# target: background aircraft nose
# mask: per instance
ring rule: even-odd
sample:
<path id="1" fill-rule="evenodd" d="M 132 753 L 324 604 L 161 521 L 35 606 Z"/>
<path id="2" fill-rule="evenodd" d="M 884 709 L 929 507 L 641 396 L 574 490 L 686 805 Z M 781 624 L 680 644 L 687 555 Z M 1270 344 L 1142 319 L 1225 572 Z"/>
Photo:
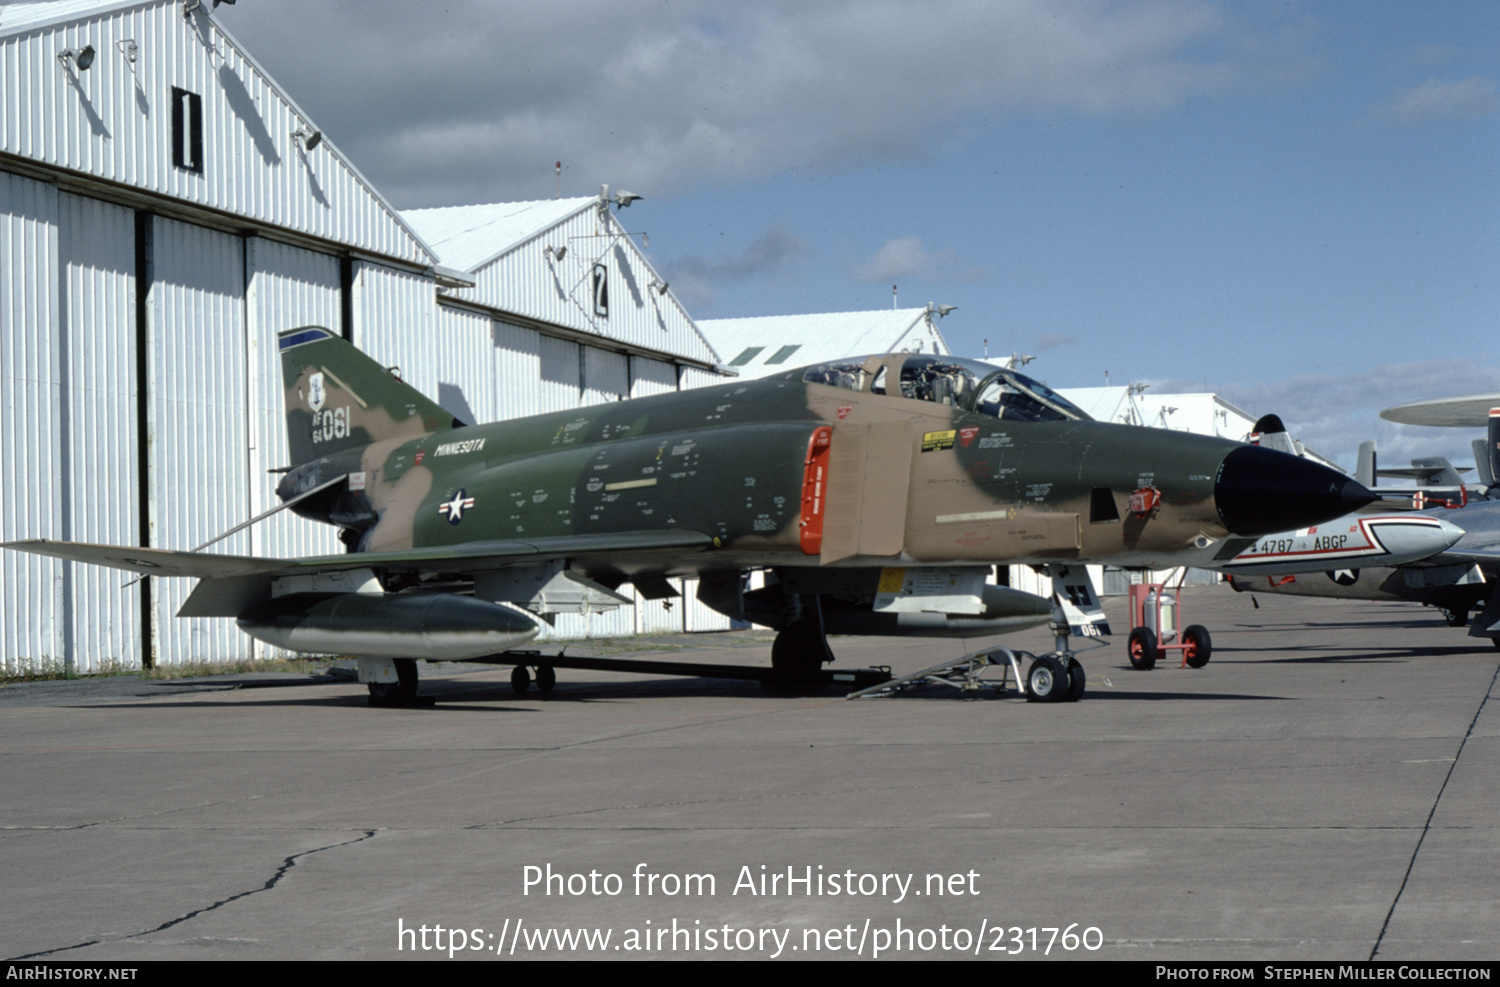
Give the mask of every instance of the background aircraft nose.
<path id="1" fill-rule="evenodd" d="M 1231 533 L 1249 537 L 1301 528 L 1321 523 L 1354 511 L 1375 499 L 1375 495 L 1350 477 L 1312 461 L 1256 446 L 1243 446 L 1229 453 L 1221 463 L 1215 480 L 1214 495 L 1219 516 Z"/>

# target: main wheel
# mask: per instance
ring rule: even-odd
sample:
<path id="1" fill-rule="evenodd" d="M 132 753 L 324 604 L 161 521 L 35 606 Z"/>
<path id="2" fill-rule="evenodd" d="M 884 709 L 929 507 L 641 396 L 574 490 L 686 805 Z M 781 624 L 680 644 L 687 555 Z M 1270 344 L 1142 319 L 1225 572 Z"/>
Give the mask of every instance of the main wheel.
<path id="1" fill-rule="evenodd" d="M 1069 690 L 1070 680 L 1069 674 L 1060 661 L 1050 656 L 1043 655 L 1034 661 L 1027 674 L 1027 700 L 1034 702 L 1057 702 L 1062 700 Z"/>
<path id="2" fill-rule="evenodd" d="M 1086 676 L 1083 667 L 1076 658 L 1069 661 L 1067 665 L 1068 679 L 1068 686 L 1067 691 L 1062 701 L 1069 702 L 1074 702 L 1081 698 L 1085 690 Z"/>
<path id="3" fill-rule="evenodd" d="M 1183 631 L 1183 640 L 1185 660 L 1190 667 L 1200 668 L 1207 664 L 1210 659 L 1212 648 L 1211 638 L 1207 629 L 1200 625 L 1191 625 Z"/>
<path id="4" fill-rule="evenodd" d="M 1467 625 L 1468 621 L 1468 610 L 1460 611 L 1446 608 L 1442 608 L 1441 611 L 1448 627 L 1462 627 Z"/>
<path id="5" fill-rule="evenodd" d="M 1134 628 L 1130 633 L 1127 646 L 1129 658 L 1133 667 L 1138 670 L 1150 670 L 1154 668 L 1159 652 L 1155 633 L 1143 626 Z"/>
<path id="6" fill-rule="evenodd" d="M 398 681 L 391 683 L 369 682 L 367 686 L 370 704 L 376 706 L 387 706 L 398 705 L 408 702 L 416 696 L 418 688 L 418 675 L 415 659 L 393 659 Z"/>
<path id="7" fill-rule="evenodd" d="M 552 691 L 556 683 L 556 676 L 555 669 L 549 665 L 538 665 L 535 678 L 537 686 L 540 691 L 546 693 Z"/>
<path id="8" fill-rule="evenodd" d="M 800 678 L 813 678 L 820 672 L 823 664 L 834 660 L 819 622 L 814 618 L 805 618 L 788 625 L 779 632 L 773 642 L 771 656 L 773 669 L 785 676 Z"/>
<path id="9" fill-rule="evenodd" d="M 513 690 L 516 694 L 523 694 L 529 689 L 531 682 L 531 677 L 526 667 L 518 664 L 513 670 L 511 674 L 511 683 Z"/>

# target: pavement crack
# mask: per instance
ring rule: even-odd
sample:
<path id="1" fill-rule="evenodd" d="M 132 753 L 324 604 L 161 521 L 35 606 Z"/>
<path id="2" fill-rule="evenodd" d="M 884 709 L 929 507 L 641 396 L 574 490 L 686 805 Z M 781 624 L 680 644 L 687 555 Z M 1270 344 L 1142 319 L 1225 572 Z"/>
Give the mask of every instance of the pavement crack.
<path id="1" fill-rule="evenodd" d="M 160 932 L 244 898 L 273 889 L 291 870 L 300 859 L 329 850 L 350 846 L 374 837 L 379 830 L 369 829 L 356 839 L 315 848 L 285 857 L 272 875 L 259 887 L 235 894 L 162 923 L 155 927 L 121 937 L 104 937 L 13 957 L 6 958 L 7 962 L 35 959 L 108 941 L 115 942 L 132 940 Z"/>
<path id="2" fill-rule="evenodd" d="M 1465 748 L 1500 677 L 1500 664 L 1496 670 L 1453 757 L 1443 782 L 1437 793 L 1412 853 L 1405 872 L 1368 958 L 1371 962 L 1375 960 L 1389 928 L 1392 919 L 1407 885 L 1426 836 L 1431 829 L 1435 814 Z"/>

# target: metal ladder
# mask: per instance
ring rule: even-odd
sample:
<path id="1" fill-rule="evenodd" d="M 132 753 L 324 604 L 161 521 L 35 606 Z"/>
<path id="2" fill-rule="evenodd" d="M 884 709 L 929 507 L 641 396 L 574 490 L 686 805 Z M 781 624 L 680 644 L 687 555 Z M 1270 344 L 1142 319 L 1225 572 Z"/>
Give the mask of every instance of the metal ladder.
<path id="1" fill-rule="evenodd" d="M 995 647 L 972 653 L 961 658 L 936 665 L 918 672 L 849 693 L 845 699 L 880 698 L 891 696 L 927 684 L 945 685 L 963 692 L 987 689 L 1003 693 L 1010 675 L 1014 674 L 1017 691 L 1025 695 L 1025 679 L 1022 673 L 1020 660 L 1034 660 L 1035 656 L 1028 652 L 1018 651 L 1003 647 Z M 985 672 L 993 668 L 1001 669 L 1000 679 L 983 679 Z"/>

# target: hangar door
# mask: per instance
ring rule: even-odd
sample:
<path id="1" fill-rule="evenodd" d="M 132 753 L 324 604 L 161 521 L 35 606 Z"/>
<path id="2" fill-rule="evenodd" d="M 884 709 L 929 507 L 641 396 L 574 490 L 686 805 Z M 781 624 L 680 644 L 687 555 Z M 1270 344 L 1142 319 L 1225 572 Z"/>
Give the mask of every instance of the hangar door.
<path id="1" fill-rule="evenodd" d="M 191 549 L 250 517 L 249 474 L 251 436 L 245 316 L 244 240 L 229 234 L 157 217 L 152 226 L 153 275 L 147 299 L 147 403 L 149 544 L 156 548 Z M 247 655 L 250 649 L 232 621 L 206 618 L 177 619 L 174 615 L 193 586 L 189 579 L 152 579 L 152 643 L 156 661 L 167 665 L 199 661 L 223 662 Z M 213 548 L 227 554 L 250 554 L 250 532 L 242 531 Z"/>

